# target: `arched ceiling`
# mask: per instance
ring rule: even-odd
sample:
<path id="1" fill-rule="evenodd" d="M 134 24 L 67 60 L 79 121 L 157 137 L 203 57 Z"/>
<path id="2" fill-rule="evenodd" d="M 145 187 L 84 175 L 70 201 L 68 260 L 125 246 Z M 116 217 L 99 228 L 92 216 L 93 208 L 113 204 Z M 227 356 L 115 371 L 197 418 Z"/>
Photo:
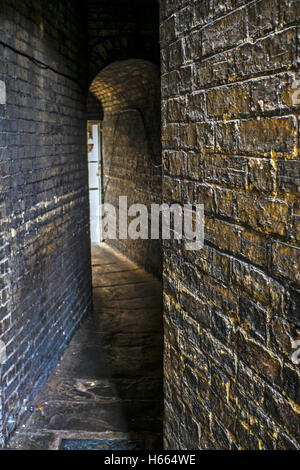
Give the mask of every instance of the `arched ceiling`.
<path id="1" fill-rule="evenodd" d="M 159 70 L 157 66 L 145 60 L 133 59 L 115 62 L 105 68 L 96 76 L 91 85 L 90 90 L 100 101 L 103 107 L 105 113 L 116 113 L 129 108 L 133 108 L 142 110 L 151 108 L 153 110 L 153 106 L 159 98 L 160 81 Z"/>
<path id="2" fill-rule="evenodd" d="M 160 59 L 159 36 L 159 6 L 156 0 L 88 0 L 88 34 L 89 76 L 91 81 L 96 73 L 113 62 L 133 58 L 148 60 L 159 65 Z"/>
<path id="3" fill-rule="evenodd" d="M 90 87 L 90 91 L 101 103 L 104 113 L 104 120 L 114 115 L 119 115 L 126 111 L 134 111 L 138 112 L 143 122 L 144 127 L 151 150 L 153 161 L 160 163 L 161 159 L 161 120 L 160 97 L 160 72 L 158 67 L 149 61 L 138 59 L 128 59 L 130 60 L 118 61 L 106 67 L 95 77 Z"/>

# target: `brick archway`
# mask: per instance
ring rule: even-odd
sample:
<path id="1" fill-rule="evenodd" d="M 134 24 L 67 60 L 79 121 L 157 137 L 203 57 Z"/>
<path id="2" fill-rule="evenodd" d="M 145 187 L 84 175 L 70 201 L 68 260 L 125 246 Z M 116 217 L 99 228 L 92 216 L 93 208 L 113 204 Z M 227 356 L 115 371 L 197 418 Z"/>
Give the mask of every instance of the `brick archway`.
<path id="1" fill-rule="evenodd" d="M 152 203 L 161 203 L 162 196 L 161 177 L 161 129 L 160 106 L 160 72 L 156 65 L 146 60 L 136 59 L 115 62 L 101 70 L 91 84 L 90 93 L 98 99 L 102 106 L 104 115 L 103 126 L 104 166 L 103 196 L 104 202 L 118 206 L 118 196 L 127 196 L 129 204 L 142 203 L 148 206 Z M 144 268 L 160 276 L 161 272 L 161 247 L 159 240 L 129 240 L 123 241 L 119 240 L 110 243 Z"/>

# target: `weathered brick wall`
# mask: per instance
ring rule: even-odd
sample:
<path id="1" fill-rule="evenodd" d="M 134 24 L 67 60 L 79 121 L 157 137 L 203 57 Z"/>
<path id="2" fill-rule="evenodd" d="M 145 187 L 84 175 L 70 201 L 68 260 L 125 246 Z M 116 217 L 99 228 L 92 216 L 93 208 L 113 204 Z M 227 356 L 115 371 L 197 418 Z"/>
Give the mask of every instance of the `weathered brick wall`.
<path id="1" fill-rule="evenodd" d="M 183 245 L 170 243 L 164 246 L 165 318 L 165 393 L 166 397 L 165 444 L 168 449 L 294 449 L 300 447 L 300 423 L 299 366 L 292 362 L 292 341 L 300 337 L 300 286 L 299 207 L 300 167 L 298 141 L 299 137 L 299 106 L 294 94 L 299 64 L 299 31 L 300 2 L 296 0 L 228 1 L 161 0 L 161 21 L 163 121 L 164 202 L 204 202 L 206 218 L 206 246 L 201 252 L 186 252 Z"/>
<path id="2" fill-rule="evenodd" d="M 1 440 L 13 429 L 12 421 L 17 422 L 20 415 L 30 403 L 32 397 L 58 359 L 78 323 L 90 307 L 91 292 L 86 147 L 86 95 L 84 90 L 85 80 L 85 17 L 78 1 L 59 1 L 6 0 L 0 2 L 0 79 L 6 83 L 7 103 L 0 106 L 0 204 L 1 208 L 0 315 L 0 339 L 6 343 L 8 360 L 1 370 L 2 420 L 4 429 Z"/>
<path id="3" fill-rule="evenodd" d="M 148 207 L 148 214 L 152 203 L 161 204 L 162 192 L 161 157 L 160 77 L 158 68 L 153 64 L 147 61 L 134 59 L 114 63 L 106 68 L 96 77 L 91 86 L 91 90 L 101 102 L 104 109 L 103 132 L 103 173 L 104 177 L 103 186 L 103 194 L 104 202 L 112 204 L 118 210 L 120 196 L 128 196 L 128 208 L 133 204 L 143 204 Z M 147 270 L 161 277 L 162 254 L 161 249 L 161 244 L 159 240 L 143 240 L 121 239 L 107 240 L 108 243 Z"/>

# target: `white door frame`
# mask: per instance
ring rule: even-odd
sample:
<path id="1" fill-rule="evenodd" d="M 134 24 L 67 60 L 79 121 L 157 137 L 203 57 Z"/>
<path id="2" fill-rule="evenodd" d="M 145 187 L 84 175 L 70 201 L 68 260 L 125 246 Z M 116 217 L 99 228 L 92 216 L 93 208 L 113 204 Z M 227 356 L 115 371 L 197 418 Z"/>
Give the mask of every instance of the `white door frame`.
<path id="1" fill-rule="evenodd" d="M 89 120 L 87 123 L 87 127 L 88 161 L 89 194 L 90 208 L 90 222 L 91 244 L 100 244 L 102 241 L 101 207 L 102 201 L 102 122 L 100 121 Z M 89 134 L 90 126 L 92 127 L 92 135 Z"/>

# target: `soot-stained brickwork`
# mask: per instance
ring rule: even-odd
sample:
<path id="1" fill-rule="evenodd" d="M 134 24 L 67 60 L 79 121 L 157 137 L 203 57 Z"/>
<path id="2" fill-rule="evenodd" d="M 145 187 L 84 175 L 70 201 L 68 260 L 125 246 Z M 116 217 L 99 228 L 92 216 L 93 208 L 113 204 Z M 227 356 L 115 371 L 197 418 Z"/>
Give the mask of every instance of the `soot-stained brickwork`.
<path id="1" fill-rule="evenodd" d="M 97 76 L 91 86 L 91 91 L 101 103 L 104 111 L 103 130 L 103 194 L 104 202 L 119 208 L 119 196 L 128 196 L 128 208 L 133 204 L 143 204 L 147 206 L 149 215 L 152 203 L 161 204 L 162 200 L 161 157 L 161 122 L 160 99 L 160 77 L 158 67 L 151 62 L 139 59 L 132 59 L 123 61 L 118 61 L 103 69 Z M 147 270 L 160 277 L 162 260 L 161 245 L 160 240 L 142 240 L 122 239 L 118 237 L 118 240 L 107 240 L 108 243 Z"/>
<path id="2" fill-rule="evenodd" d="M 0 175 L 1 239 L 0 284 L 0 339 L 5 342 L 8 361 L 2 366 L 0 392 L 2 407 L 0 418 L 2 442 L 15 427 L 37 389 L 41 386 L 81 319 L 90 309 L 91 295 L 86 144 L 86 66 L 83 66 L 86 55 L 86 31 L 85 12 L 77 1 L 20 1 L 6 0 L 0 2 L 0 79 L 6 85 L 6 100 L 0 107 Z"/>
<path id="3" fill-rule="evenodd" d="M 103 113 L 103 108 L 101 102 L 90 92 L 88 93 L 87 102 L 87 117 L 89 121 L 103 121 L 104 114 Z"/>
<path id="4" fill-rule="evenodd" d="M 299 150 L 299 101 L 295 100 L 295 80 L 298 79 L 300 1 L 285 0 L 239 1 L 209 1 L 161 0 L 161 53 L 162 65 L 164 202 L 192 202 L 205 204 L 205 248 L 199 252 L 187 252 L 182 244 L 164 243 L 165 355 L 165 446 L 169 449 L 292 449 L 300 447 L 300 423 L 299 366 L 292 361 L 292 341 L 300 338 L 300 306 L 299 189 L 300 173 Z"/>
<path id="5" fill-rule="evenodd" d="M 157 0 L 108 0 L 88 0 L 87 6 L 88 24 L 88 44 L 89 66 L 89 76 L 91 82 L 100 71 L 105 67 L 119 60 L 136 59 L 147 60 L 159 65 L 159 4 Z"/>

